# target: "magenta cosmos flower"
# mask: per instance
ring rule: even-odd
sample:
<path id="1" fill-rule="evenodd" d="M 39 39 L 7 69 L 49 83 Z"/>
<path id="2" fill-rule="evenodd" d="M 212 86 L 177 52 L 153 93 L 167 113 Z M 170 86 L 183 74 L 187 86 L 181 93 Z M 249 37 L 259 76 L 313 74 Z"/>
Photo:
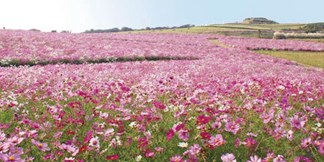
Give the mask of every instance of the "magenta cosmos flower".
<path id="1" fill-rule="evenodd" d="M 201 125 L 206 124 L 210 121 L 210 117 L 208 117 L 204 115 L 201 115 L 197 117 L 196 121 L 197 125 Z"/>

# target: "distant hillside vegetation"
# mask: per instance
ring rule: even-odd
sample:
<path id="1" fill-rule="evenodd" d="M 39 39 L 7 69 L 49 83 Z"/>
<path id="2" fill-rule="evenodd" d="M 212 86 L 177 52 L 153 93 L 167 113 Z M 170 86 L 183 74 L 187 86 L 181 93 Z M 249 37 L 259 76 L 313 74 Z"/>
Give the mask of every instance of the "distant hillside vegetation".
<path id="1" fill-rule="evenodd" d="M 268 20 L 267 18 L 257 17 L 255 18 L 248 18 L 244 19 L 242 23 L 247 24 L 278 24 L 278 23 L 272 20 Z"/>
<path id="2" fill-rule="evenodd" d="M 314 23 L 308 24 L 302 27 L 302 29 L 306 32 L 312 33 L 324 31 L 324 22 L 320 23 Z"/>

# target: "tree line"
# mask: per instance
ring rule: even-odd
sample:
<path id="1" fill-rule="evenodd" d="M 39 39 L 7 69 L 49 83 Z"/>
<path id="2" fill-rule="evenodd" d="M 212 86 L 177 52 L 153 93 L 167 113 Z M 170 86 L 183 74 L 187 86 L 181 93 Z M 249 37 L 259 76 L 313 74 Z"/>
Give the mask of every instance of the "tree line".
<path id="1" fill-rule="evenodd" d="M 186 28 L 190 28 L 195 26 L 190 24 L 185 24 L 185 25 L 169 27 L 165 26 L 166 27 L 146 27 L 142 29 L 133 29 L 129 27 L 116 28 L 106 29 L 94 29 L 86 30 L 85 33 L 104 33 L 121 32 L 133 31 L 140 30 L 158 30 L 169 29 Z"/>

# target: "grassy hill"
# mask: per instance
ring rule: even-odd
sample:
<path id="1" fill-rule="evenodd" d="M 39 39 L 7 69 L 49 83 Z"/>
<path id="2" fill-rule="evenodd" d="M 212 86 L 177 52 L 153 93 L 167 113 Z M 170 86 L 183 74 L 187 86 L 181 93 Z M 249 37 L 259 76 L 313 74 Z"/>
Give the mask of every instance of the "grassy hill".
<path id="1" fill-rule="evenodd" d="M 231 36 L 257 37 L 264 38 L 272 38 L 275 31 L 286 30 L 290 30 L 288 31 L 295 30 L 299 30 L 306 24 L 248 24 L 234 23 L 232 24 L 215 24 L 204 26 L 197 26 L 189 28 L 168 29 L 162 30 L 144 30 L 132 31 L 135 32 L 163 32 L 180 33 L 184 33 L 211 34 L 219 34 Z"/>

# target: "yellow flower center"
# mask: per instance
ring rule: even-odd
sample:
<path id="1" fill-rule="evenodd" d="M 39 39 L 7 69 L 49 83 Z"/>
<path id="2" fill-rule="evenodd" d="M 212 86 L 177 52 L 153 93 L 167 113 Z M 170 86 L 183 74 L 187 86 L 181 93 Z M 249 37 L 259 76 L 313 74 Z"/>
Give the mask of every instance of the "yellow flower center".
<path id="1" fill-rule="evenodd" d="M 10 156 L 8 159 L 10 160 L 8 161 L 14 161 L 15 160 L 14 156 Z"/>

